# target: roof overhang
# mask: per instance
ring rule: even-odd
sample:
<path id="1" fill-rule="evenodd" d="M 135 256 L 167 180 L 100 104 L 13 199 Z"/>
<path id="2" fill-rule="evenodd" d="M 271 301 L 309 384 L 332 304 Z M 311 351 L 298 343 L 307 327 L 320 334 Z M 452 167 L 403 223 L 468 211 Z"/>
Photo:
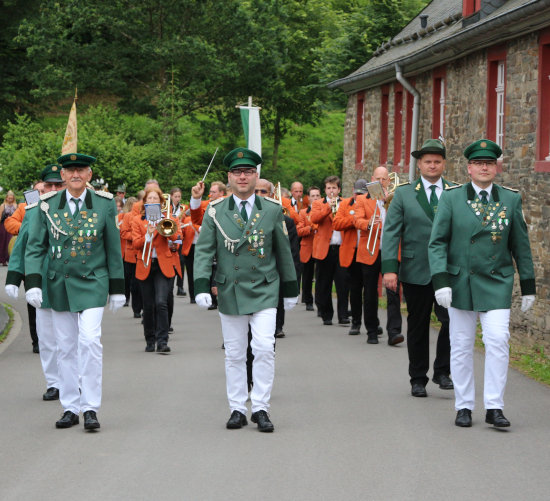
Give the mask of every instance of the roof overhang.
<path id="1" fill-rule="evenodd" d="M 339 89 L 348 94 L 389 83 L 395 80 L 395 65 L 399 64 L 405 76 L 410 77 L 416 75 L 445 64 L 487 47 L 539 30 L 550 25 L 550 0 L 532 0 L 514 9 L 495 16 L 488 17 L 462 30 L 427 47 L 403 57 L 392 60 L 383 65 L 361 73 L 356 73 L 328 84 L 329 89 Z"/>

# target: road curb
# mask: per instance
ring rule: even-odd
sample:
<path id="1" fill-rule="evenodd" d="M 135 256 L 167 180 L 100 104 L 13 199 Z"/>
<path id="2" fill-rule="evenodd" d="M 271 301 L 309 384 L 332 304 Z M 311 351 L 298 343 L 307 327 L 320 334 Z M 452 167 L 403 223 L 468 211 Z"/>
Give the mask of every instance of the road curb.
<path id="1" fill-rule="evenodd" d="M 16 309 L 12 307 L 13 319 L 13 323 L 6 337 L 2 343 L 0 343 L 0 354 L 4 352 L 15 338 L 17 337 L 21 330 L 22 326 L 22 321 L 20 316 Z M 5 329 L 9 321 L 9 315 L 6 310 L 4 304 L 0 304 L 0 315 L 5 314 L 8 320 L 6 323 L 0 324 L 1 330 Z"/>

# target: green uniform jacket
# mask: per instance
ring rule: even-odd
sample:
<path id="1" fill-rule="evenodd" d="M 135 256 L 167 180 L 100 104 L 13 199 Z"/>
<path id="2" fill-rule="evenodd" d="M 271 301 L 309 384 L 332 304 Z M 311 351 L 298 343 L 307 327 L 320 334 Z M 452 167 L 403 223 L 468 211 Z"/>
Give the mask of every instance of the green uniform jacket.
<path id="1" fill-rule="evenodd" d="M 299 294 L 289 240 L 280 205 L 257 195 L 249 221 L 245 222 L 237 208 L 232 195 L 209 205 L 205 213 L 198 241 L 195 248 L 194 269 L 195 294 L 210 293 L 210 278 L 212 271 L 212 259 L 217 256 L 217 267 L 215 280 L 218 291 L 218 304 L 220 313 L 232 315 L 242 315 L 251 314 L 267 308 L 277 308 L 281 280 L 283 297 L 295 297 Z"/>
<path id="2" fill-rule="evenodd" d="M 17 238 L 10 257 L 6 281 L 6 285 L 11 284 L 19 287 L 21 283 L 25 278 L 25 253 L 27 246 L 28 238 L 29 234 L 28 230 L 32 220 L 38 214 L 37 203 L 26 207 L 25 214 Z M 51 308 L 48 298 L 46 287 L 43 292 L 43 298 L 41 308 Z M 44 261 L 42 272 L 43 280 L 46 275 L 49 259 Z"/>
<path id="3" fill-rule="evenodd" d="M 514 278 L 513 258 L 519 271 L 522 296 L 535 294 L 535 276 L 526 224 L 523 217 L 521 197 L 517 192 L 493 184 L 489 205 L 485 209 L 479 200 L 472 185 L 468 184 L 446 191 L 440 199 L 429 245 L 429 258 L 434 288 L 451 287 L 453 291 L 452 304 L 454 308 L 471 311 L 485 311 L 510 308 Z"/>
<path id="4" fill-rule="evenodd" d="M 387 212 L 383 231 L 382 248 L 382 273 L 399 273 L 399 281 L 407 283 L 421 285 L 426 285 L 431 282 L 431 277 L 428 260 L 428 245 L 434 218 L 434 214 L 427 197 L 420 177 L 412 184 L 408 184 L 397 188 Z M 442 179 L 444 189 L 454 184 Z M 401 265 L 398 260 L 399 245 L 401 245 Z"/>
<path id="5" fill-rule="evenodd" d="M 37 216 L 33 218 L 29 227 L 29 236 L 25 258 L 26 279 L 25 286 L 27 290 L 34 287 L 43 288 L 41 272 L 44 260 L 49 260 L 47 271 L 47 291 L 52 308 L 57 311 L 65 311 L 78 312 L 86 309 L 105 306 L 108 294 L 124 294 L 124 277 L 119 232 L 116 226 L 116 208 L 111 194 L 100 195 L 91 190 L 87 190 L 85 201 L 77 217 L 73 219 L 66 198 L 66 189 L 56 193 L 52 192 L 42 196 L 39 204 Z"/>

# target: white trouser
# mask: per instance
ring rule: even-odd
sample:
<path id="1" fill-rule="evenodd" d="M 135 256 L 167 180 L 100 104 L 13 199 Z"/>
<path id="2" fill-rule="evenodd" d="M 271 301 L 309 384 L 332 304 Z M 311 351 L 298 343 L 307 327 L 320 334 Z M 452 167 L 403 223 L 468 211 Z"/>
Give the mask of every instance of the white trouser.
<path id="1" fill-rule="evenodd" d="M 36 326 L 39 342 L 40 358 L 44 374 L 46 380 L 47 388 L 53 387 L 59 389 L 59 377 L 57 361 L 57 345 L 52 320 L 52 310 L 48 308 L 36 308 Z"/>
<path id="2" fill-rule="evenodd" d="M 252 335 L 251 345 L 254 356 L 252 373 L 253 377 L 253 387 L 250 395 L 253 413 L 262 410 L 268 411 L 274 376 L 275 353 L 274 348 L 275 338 L 276 308 L 268 308 L 250 315 L 227 315 L 219 312 L 221 323 L 225 349 L 225 363 L 227 394 L 231 412 L 235 410 L 247 415 L 246 401 L 248 396 L 247 380 L 246 357 L 248 342 L 248 327 L 250 323 Z"/>
<path id="3" fill-rule="evenodd" d="M 503 399 L 507 378 L 509 358 L 509 329 L 510 309 L 501 309 L 484 312 L 478 312 L 462 310 L 451 307 L 448 309 L 450 321 L 451 367 L 455 396 L 455 409 L 459 410 L 465 408 L 473 410 L 475 406 L 475 385 L 474 378 L 473 357 L 477 320 L 478 316 L 482 327 L 483 341 L 485 345 L 484 402 L 485 409 L 503 409 L 504 405 Z"/>
<path id="4" fill-rule="evenodd" d="M 76 414 L 89 410 L 98 411 L 101 404 L 102 386 L 102 363 L 101 324 L 104 308 L 100 307 L 83 310 L 79 313 L 52 311 L 52 320 L 54 327 L 58 350 L 58 363 L 60 382 L 59 388 L 61 405 L 65 411 L 70 411 Z M 81 377 L 79 382 L 79 371 Z"/>

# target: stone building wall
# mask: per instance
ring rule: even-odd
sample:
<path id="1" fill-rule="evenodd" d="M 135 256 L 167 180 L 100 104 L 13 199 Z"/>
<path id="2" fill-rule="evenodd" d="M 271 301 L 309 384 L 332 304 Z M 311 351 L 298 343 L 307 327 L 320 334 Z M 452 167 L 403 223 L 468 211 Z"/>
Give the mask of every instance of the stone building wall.
<path id="1" fill-rule="evenodd" d="M 531 241 L 537 285 L 537 298 L 533 310 L 524 315 L 519 308 L 521 301 L 517 273 L 511 314 L 512 338 L 526 345 L 541 345 L 550 350 L 550 174 L 534 171 L 536 141 L 538 69 L 538 51 L 537 32 L 507 42 L 505 130 L 502 170 L 497 176 L 496 183 L 521 190 L 523 200 L 523 207 Z M 468 182 L 468 177 L 463 150 L 471 142 L 486 136 L 487 50 L 481 50 L 446 65 L 446 123 L 447 167 L 445 177 L 459 183 Z M 344 163 L 344 195 L 350 196 L 354 179 L 365 176 L 369 181 L 372 170 L 379 162 L 381 89 L 377 87 L 365 90 L 365 132 L 364 173 L 355 169 L 355 110 L 352 121 L 346 121 Z M 420 118 L 418 144 L 431 137 L 432 123 L 432 70 L 415 76 L 415 87 L 421 94 Z M 392 171 L 394 116 L 391 110 L 388 125 L 388 169 Z M 394 102 L 393 89 L 391 84 L 389 100 L 392 111 Z M 403 155 L 405 146 L 405 122 L 403 122 L 402 147 Z M 351 95 L 349 102 L 356 105 L 356 95 Z M 404 99 L 403 120 L 407 111 Z"/>

